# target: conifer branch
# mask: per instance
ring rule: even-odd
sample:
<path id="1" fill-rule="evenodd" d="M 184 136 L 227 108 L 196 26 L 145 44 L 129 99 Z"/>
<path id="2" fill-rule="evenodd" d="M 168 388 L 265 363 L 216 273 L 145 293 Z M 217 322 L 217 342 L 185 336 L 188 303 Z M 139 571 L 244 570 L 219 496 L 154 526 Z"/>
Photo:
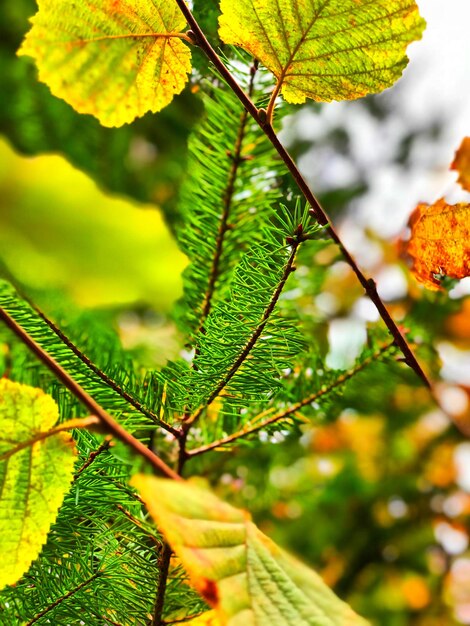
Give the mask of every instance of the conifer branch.
<path id="1" fill-rule="evenodd" d="M 218 383 L 208 398 L 204 406 L 202 406 L 191 416 L 184 423 L 182 428 L 186 431 L 197 421 L 203 412 L 220 394 L 240 369 L 252 351 L 261 335 L 273 312 L 286 283 L 290 275 L 294 269 L 294 262 L 299 247 L 303 240 L 300 234 L 297 238 L 292 238 L 291 251 L 280 280 L 277 285 L 259 323 L 254 330 L 249 339 L 228 371 L 225 375 Z"/>
<path id="2" fill-rule="evenodd" d="M 0 318 L 10 329 L 63 384 L 91 413 L 99 418 L 103 428 L 115 437 L 127 445 L 144 458 L 159 472 L 174 480 L 180 480 L 180 476 L 175 472 L 158 456 L 132 435 L 109 415 L 47 352 L 28 335 L 4 309 L 0 307 Z"/>
<path id="3" fill-rule="evenodd" d="M 191 458 L 215 449 L 232 443 L 241 438 L 246 437 L 280 421 L 284 420 L 293 415 L 306 406 L 329 394 L 336 389 L 342 386 L 349 380 L 372 363 L 396 346 L 394 341 L 383 346 L 373 354 L 357 365 L 335 379 L 332 383 L 313 393 L 280 412 L 269 415 L 270 410 L 264 411 L 253 419 L 240 430 L 232 434 L 211 443 L 205 446 L 186 451 L 187 456 Z"/>
<path id="4" fill-rule="evenodd" d="M 190 35 L 196 45 L 198 45 L 215 67 L 239 100 L 263 131 L 285 164 L 305 199 L 310 205 L 319 224 L 324 226 L 329 235 L 339 247 L 346 261 L 353 270 L 368 296 L 374 304 L 393 338 L 404 356 L 406 364 L 414 370 L 428 389 L 432 389 L 432 385 L 414 355 L 410 347 L 379 296 L 375 283 L 372 279 L 367 279 L 349 252 L 343 244 L 330 219 L 309 187 L 289 153 L 280 142 L 270 122 L 265 109 L 258 109 L 249 96 L 243 90 L 209 42 L 185 0 L 175 0 L 184 16 L 191 30 Z"/>
<path id="5" fill-rule="evenodd" d="M 207 288 L 203 298 L 202 311 L 198 332 L 203 332 L 204 323 L 211 310 L 213 296 L 219 275 L 220 263 L 223 251 L 225 236 L 230 227 L 229 220 L 238 172 L 243 159 L 241 155 L 247 128 L 248 116 L 248 111 L 244 108 L 240 118 L 240 122 L 234 148 L 233 154 L 228 155 L 232 162 L 223 199 L 223 208 L 219 226 L 216 238 L 214 255 L 209 273 L 209 278 Z M 257 66 L 256 64 L 252 67 L 248 94 L 252 96 Z"/>
<path id="6" fill-rule="evenodd" d="M 46 324 L 56 335 L 82 362 L 88 368 L 108 386 L 125 400 L 133 407 L 142 414 L 155 422 L 162 428 L 177 438 L 181 436 L 181 432 L 170 425 L 163 420 L 157 415 L 146 407 L 133 396 L 127 392 L 115 381 L 99 368 L 69 339 L 61 329 L 40 310 L 37 306 L 24 296 L 22 296 Z"/>
<path id="7" fill-rule="evenodd" d="M 55 601 L 39 613 L 31 620 L 26 623 L 25 626 L 31 626 L 39 621 L 43 617 L 62 603 L 70 598 L 92 582 L 100 576 L 104 574 L 103 570 L 100 570 L 78 585 L 72 590 L 62 596 Z"/>

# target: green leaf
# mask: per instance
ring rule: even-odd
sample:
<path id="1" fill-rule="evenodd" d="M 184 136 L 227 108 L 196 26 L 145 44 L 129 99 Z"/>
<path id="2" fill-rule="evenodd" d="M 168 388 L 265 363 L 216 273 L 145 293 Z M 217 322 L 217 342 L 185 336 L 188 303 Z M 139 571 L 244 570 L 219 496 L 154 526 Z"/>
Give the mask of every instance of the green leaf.
<path id="1" fill-rule="evenodd" d="M 58 409 L 54 400 L 39 389 L 2 379 L 0 383 L 0 550 L 3 565 L 0 569 L 0 588 L 13 584 L 28 570 L 30 565 L 38 556 L 71 483 L 75 458 L 75 446 L 69 434 L 52 430 L 58 418 Z"/>
<path id="2" fill-rule="evenodd" d="M 378 0 L 221 0 L 220 35 L 223 41 L 242 47 L 261 61 L 276 77 L 278 82 L 275 95 L 280 92 L 289 103 L 301 103 L 310 98 L 319 101 L 354 99 L 390 87 L 400 76 L 407 63 L 406 48 L 409 43 L 420 38 L 425 25 L 414 0 L 392 0 L 385 2 Z"/>
<path id="3" fill-rule="evenodd" d="M 191 69 L 189 48 L 180 40 L 189 38 L 179 31 L 185 27 L 185 19 L 176 4 L 162 0 L 131 2 L 127 0 L 97 0 L 92 4 L 85 0 L 65 4 L 50 0 L 38 0 L 39 11 L 32 19 L 33 26 L 24 41 L 18 54 L 32 56 L 36 61 L 39 71 L 39 79 L 48 85 L 54 95 L 62 98 L 80 112 L 95 115 L 104 126 L 121 126 L 150 111 L 157 112 L 166 106 L 184 87 Z"/>
<path id="4" fill-rule="evenodd" d="M 221 624 L 231 626 L 359 626 L 367 623 L 358 616 L 328 588 L 317 574 L 279 548 L 252 523 L 248 513 L 234 508 L 220 500 L 214 495 L 190 482 L 176 482 L 144 475 L 136 475 L 131 482 L 138 489 L 155 521 L 186 569 L 194 585 L 205 599 L 215 610 Z"/>

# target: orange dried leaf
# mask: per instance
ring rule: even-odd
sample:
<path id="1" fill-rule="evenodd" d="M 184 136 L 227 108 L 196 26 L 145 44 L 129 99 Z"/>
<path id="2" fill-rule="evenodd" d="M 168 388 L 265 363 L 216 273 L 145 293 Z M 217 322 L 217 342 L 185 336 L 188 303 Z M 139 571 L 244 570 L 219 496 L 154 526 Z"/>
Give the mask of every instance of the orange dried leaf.
<path id="1" fill-rule="evenodd" d="M 465 137 L 455 155 L 454 161 L 451 165 L 451 169 L 456 170 L 459 174 L 458 181 L 465 190 L 470 191 L 470 137 Z"/>
<path id="2" fill-rule="evenodd" d="M 416 279 L 429 289 L 435 290 L 440 287 L 440 279 L 445 276 L 456 279 L 460 279 L 470 275 L 470 204 L 463 203 L 455 205 L 448 205 L 443 198 L 433 205 L 419 204 L 411 215 L 409 223 L 411 230 L 410 240 L 404 244 L 404 251 L 413 261 L 412 271 Z"/>

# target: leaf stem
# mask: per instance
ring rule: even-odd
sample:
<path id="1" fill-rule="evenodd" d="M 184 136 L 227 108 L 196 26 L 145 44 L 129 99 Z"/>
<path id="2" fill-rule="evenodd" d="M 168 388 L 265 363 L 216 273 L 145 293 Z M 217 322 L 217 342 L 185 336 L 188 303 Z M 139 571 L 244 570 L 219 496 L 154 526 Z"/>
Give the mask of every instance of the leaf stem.
<path id="1" fill-rule="evenodd" d="M 6 460 L 22 450 L 33 446 L 38 443 L 56 435 L 56 434 L 74 429 L 81 429 L 93 427 L 100 423 L 99 418 L 93 415 L 83 418 L 78 418 L 69 420 L 52 428 L 51 430 L 39 433 L 34 437 L 18 444 L 0 456 L 0 463 Z"/>
<path id="2" fill-rule="evenodd" d="M 0 318 L 10 329 L 39 359 L 92 414 L 98 417 L 103 427 L 115 437 L 125 443 L 141 456 L 145 458 L 157 471 L 175 480 L 181 480 L 180 476 L 175 472 L 158 456 L 137 439 L 130 434 L 103 409 L 59 364 L 16 323 L 4 309 L 0 307 Z"/>
<path id="3" fill-rule="evenodd" d="M 310 205 L 319 224 L 323 225 L 330 236 L 339 247 L 346 261 L 353 270 L 366 293 L 374 304 L 392 336 L 405 358 L 407 365 L 412 368 L 426 386 L 431 389 L 431 384 L 406 341 L 379 296 L 374 281 L 366 278 L 351 255 L 343 244 L 332 223 L 302 176 L 294 161 L 279 140 L 268 118 L 265 110 L 259 110 L 248 95 L 242 89 L 209 42 L 191 11 L 185 0 L 175 0 L 191 29 L 192 38 L 214 65 L 228 85 L 268 138 L 289 170 L 305 199 Z"/>
<path id="4" fill-rule="evenodd" d="M 279 94 L 282 87 L 282 78 L 279 78 L 272 93 L 271 94 L 269 102 L 267 107 L 266 114 L 266 120 L 269 125 L 272 125 L 276 100 Z"/>
<path id="5" fill-rule="evenodd" d="M 187 451 L 187 456 L 191 458 L 215 449 L 220 448 L 237 440 L 257 432 L 273 424 L 283 420 L 294 414 L 304 407 L 330 393 L 335 389 L 343 385 L 350 379 L 384 354 L 391 350 L 396 345 L 394 341 L 387 344 L 353 368 L 338 377 L 329 385 L 322 388 L 284 410 L 268 417 L 262 419 L 267 412 L 265 411 L 256 417 L 241 430 L 204 446 Z"/>
<path id="6" fill-rule="evenodd" d="M 80 39 L 73 41 L 60 42 L 69 45 L 80 45 L 110 40 L 129 39 L 140 39 L 144 38 L 161 39 L 179 38 L 190 44 L 194 43 L 190 36 L 185 33 L 178 33 L 172 32 L 170 33 L 129 33 L 114 35 L 107 35 L 86 39 Z"/>

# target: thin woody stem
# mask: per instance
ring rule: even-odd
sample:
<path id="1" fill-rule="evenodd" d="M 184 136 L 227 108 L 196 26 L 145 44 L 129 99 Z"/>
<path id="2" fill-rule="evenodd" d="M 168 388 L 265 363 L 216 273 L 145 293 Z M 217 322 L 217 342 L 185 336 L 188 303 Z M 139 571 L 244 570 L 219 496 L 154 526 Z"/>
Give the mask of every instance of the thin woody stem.
<path id="1" fill-rule="evenodd" d="M 111 446 L 111 438 L 109 435 L 102 444 L 94 451 L 90 453 L 87 459 L 83 464 L 76 472 L 74 475 L 74 480 L 76 480 L 86 469 L 91 466 L 98 456 L 107 451 L 108 451 Z"/>
<path id="2" fill-rule="evenodd" d="M 293 177 L 299 189 L 310 206 L 319 224 L 323 225 L 330 236 L 339 247 L 346 261 L 353 270 L 366 293 L 374 304 L 392 336 L 405 358 L 405 362 L 413 369 L 427 387 L 431 389 L 431 384 L 401 332 L 386 308 L 379 295 L 374 281 L 366 278 L 351 255 L 343 244 L 332 223 L 304 179 L 292 158 L 279 140 L 270 122 L 266 111 L 257 108 L 251 99 L 242 89 L 207 39 L 185 0 L 175 0 L 188 23 L 191 30 L 191 37 L 214 65 L 228 85 L 271 142 Z"/>
<path id="3" fill-rule="evenodd" d="M 103 409 L 47 352 L 28 335 L 4 309 L 0 307 L 0 318 L 10 329 L 39 359 L 90 412 L 99 418 L 102 426 L 112 435 L 126 444 L 141 456 L 145 458 L 157 471 L 175 480 L 181 480 L 180 476 L 169 467 L 164 461 L 137 439 L 130 434 Z"/>
<path id="4" fill-rule="evenodd" d="M 172 554 L 172 550 L 169 544 L 165 542 L 163 549 L 159 566 L 159 580 L 152 623 L 152 626 L 162 626 L 164 623 L 162 618 L 167 584 L 170 564 Z"/>
<path id="5" fill-rule="evenodd" d="M 265 411 L 256 417 L 242 429 L 226 437 L 222 438 L 207 445 L 187 451 L 188 458 L 190 458 L 224 446 L 232 443 L 243 437 L 253 434 L 273 424 L 288 418 L 296 413 L 304 407 L 330 393 L 335 389 L 341 386 L 354 376 L 380 357 L 396 346 L 394 341 L 382 347 L 372 355 L 356 366 L 335 379 L 333 383 L 315 392 L 284 410 L 268 417 L 262 418 L 269 412 Z"/>

